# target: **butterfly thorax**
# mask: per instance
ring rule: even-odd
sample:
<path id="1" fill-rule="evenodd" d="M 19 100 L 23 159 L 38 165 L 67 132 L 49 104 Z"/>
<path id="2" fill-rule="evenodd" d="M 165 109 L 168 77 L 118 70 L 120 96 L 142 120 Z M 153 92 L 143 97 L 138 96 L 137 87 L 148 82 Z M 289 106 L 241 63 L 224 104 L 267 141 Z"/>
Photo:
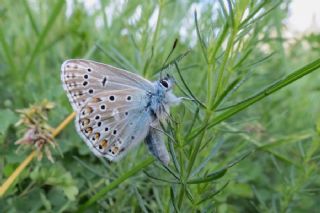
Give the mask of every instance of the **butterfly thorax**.
<path id="1" fill-rule="evenodd" d="M 179 103 L 181 99 L 177 97 L 172 93 L 171 88 L 169 89 L 163 87 L 160 83 L 160 81 L 156 81 L 155 83 L 154 81 L 154 92 L 148 92 L 148 94 L 149 100 L 147 106 L 146 104 L 146 108 L 150 113 L 155 120 L 157 119 L 160 120 L 164 120 L 168 117 L 169 113 L 169 108 L 171 105 L 175 105 Z"/>

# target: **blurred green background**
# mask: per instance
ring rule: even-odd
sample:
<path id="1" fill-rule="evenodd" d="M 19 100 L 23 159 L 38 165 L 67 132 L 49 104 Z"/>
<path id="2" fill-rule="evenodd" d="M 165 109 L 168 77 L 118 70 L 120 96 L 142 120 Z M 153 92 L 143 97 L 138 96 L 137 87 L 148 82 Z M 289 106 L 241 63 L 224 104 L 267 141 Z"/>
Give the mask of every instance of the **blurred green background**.
<path id="1" fill-rule="evenodd" d="M 129 70 L 152 80 L 158 80 L 157 71 L 162 68 L 175 40 L 179 40 L 170 61 L 191 48 L 190 53 L 179 62 L 179 67 L 186 84 L 196 98 L 206 105 L 207 110 L 195 102 L 186 101 L 173 109 L 171 114 L 176 122 L 165 129 L 176 141 L 165 140 L 173 159 L 167 169 L 156 161 L 145 167 L 139 167 L 135 176 L 128 173 L 151 157 L 143 143 L 116 164 L 94 156 L 76 132 L 73 124 L 69 125 L 56 139 L 62 154 L 57 149 L 52 151 L 56 162 L 52 163 L 45 158 L 40 161 L 35 160 L 23 172 L 0 200 L 0 212 L 73 212 L 105 187 L 113 183 L 115 187 L 108 191 L 85 210 L 89 212 L 308 212 L 316 212 L 320 207 L 320 177 L 319 172 L 320 154 L 319 141 L 320 123 L 319 108 L 320 80 L 319 69 L 227 119 L 223 119 L 213 126 L 208 125 L 231 106 L 237 108 L 236 104 L 252 96 L 303 66 L 319 58 L 320 34 L 312 31 L 288 37 L 286 22 L 291 1 L 252 1 L 248 0 L 232 1 L 161 1 L 108 1 L 20 0 L 16 1 L 0 0 L 0 184 L 4 182 L 29 153 L 30 149 L 17 151 L 16 141 L 23 135 L 15 125 L 19 118 L 16 110 L 41 102 L 45 99 L 55 103 L 55 108 L 49 114 L 48 124 L 55 127 L 72 112 L 60 80 L 60 66 L 64 60 L 72 58 L 86 58 Z M 169 71 L 177 80 L 176 95 L 185 96 L 179 88 L 188 91 L 173 65 Z M 245 159 L 237 161 L 249 152 Z M 232 162 L 238 162 L 231 168 Z M 199 180 L 191 184 L 190 180 Z"/>

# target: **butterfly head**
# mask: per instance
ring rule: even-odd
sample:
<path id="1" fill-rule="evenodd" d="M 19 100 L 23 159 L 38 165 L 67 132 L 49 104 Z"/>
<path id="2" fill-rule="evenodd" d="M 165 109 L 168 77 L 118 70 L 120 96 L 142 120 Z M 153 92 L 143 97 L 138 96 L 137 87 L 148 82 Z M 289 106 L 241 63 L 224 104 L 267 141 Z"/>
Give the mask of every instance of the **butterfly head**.
<path id="1" fill-rule="evenodd" d="M 156 107 L 154 108 L 158 108 L 159 107 L 159 103 L 165 107 L 163 108 L 167 108 L 171 105 L 175 105 L 179 103 L 181 98 L 179 98 L 174 95 L 172 90 L 174 86 L 175 82 L 174 78 L 168 74 L 156 82 L 156 87 L 155 100 L 154 102 Z M 167 111 L 169 110 L 168 108 Z"/>
<path id="2" fill-rule="evenodd" d="M 163 90 L 168 91 L 172 89 L 175 83 L 174 78 L 172 76 L 166 75 L 166 76 L 159 80 L 159 84 Z"/>

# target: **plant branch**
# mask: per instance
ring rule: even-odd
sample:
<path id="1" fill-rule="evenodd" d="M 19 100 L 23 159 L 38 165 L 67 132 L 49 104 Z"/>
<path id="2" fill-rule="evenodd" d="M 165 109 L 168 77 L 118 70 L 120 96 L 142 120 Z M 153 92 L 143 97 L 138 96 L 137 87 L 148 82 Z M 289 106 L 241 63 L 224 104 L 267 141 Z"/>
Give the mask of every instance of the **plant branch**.
<path id="1" fill-rule="evenodd" d="M 9 188 L 21 173 L 30 163 L 32 160 L 36 155 L 36 151 L 35 150 L 31 152 L 25 159 L 15 170 L 3 184 L 0 188 L 0 197 L 2 197 Z M 75 112 L 73 112 L 55 129 L 53 130 L 52 135 L 54 137 L 58 135 L 72 120 L 75 116 Z"/>

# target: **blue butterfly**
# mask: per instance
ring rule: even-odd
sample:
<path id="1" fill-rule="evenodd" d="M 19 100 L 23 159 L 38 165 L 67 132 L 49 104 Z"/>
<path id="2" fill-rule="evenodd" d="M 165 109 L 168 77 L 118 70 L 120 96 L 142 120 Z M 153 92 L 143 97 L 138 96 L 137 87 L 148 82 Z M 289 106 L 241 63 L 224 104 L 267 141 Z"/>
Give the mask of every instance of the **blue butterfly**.
<path id="1" fill-rule="evenodd" d="M 75 59 L 66 61 L 62 64 L 61 71 L 61 79 L 63 83 L 63 87 L 76 114 L 76 127 L 77 131 L 95 155 L 105 157 L 111 161 L 115 161 L 120 159 L 132 148 L 144 140 L 147 145 L 150 152 L 165 165 L 168 165 L 170 158 L 162 137 L 160 126 L 160 122 L 168 119 L 170 106 L 179 104 L 181 98 L 175 96 L 172 92 L 172 88 L 174 84 L 174 79 L 168 76 L 154 82 L 150 81 L 130 72 L 108 65 L 88 60 Z"/>

